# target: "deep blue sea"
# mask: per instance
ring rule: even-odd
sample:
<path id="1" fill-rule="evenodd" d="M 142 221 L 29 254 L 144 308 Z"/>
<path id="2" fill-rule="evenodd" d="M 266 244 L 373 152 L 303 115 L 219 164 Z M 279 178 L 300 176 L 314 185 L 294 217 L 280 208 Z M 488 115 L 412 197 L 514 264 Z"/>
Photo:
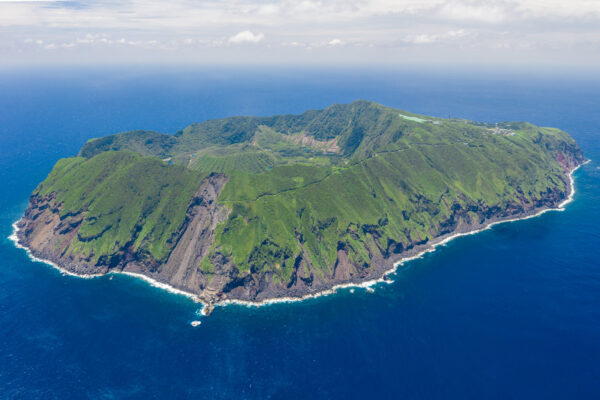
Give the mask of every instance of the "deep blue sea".
<path id="1" fill-rule="evenodd" d="M 459 399 L 600 398 L 600 78 L 591 74 L 559 72 L 419 69 L 346 70 L 238 68 L 155 68 L 133 67 L 96 69 L 33 69 L 0 71 L 0 398 L 81 399 L 266 398 L 424 398 Z M 195 121 L 226 116 L 295 113 L 361 98 L 423 114 L 460 117 L 486 121 L 527 120 L 536 124 L 559 127 L 571 133 L 592 162 L 576 171 L 576 196 L 565 212 L 551 212 L 533 219 L 499 225 L 488 231 L 461 238 L 400 268 L 392 283 L 378 286 L 373 294 L 361 289 L 297 303 L 273 305 L 256 309 L 239 306 L 220 307 L 197 328 L 190 327 L 200 307 L 184 297 L 167 293 L 126 275 L 87 280 L 64 276 L 46 264 L 33 262 L 8 240 L 12 224 L 26 208 L 28 196 L 60 157 L 73 156 L 88 138 L 139 128 L 172 133 Z"/>

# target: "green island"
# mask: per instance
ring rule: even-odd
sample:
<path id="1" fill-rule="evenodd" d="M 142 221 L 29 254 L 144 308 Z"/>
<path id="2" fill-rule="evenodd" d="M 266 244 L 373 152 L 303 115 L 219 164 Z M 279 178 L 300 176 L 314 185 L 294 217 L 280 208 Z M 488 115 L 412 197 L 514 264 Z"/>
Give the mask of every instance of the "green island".
<path id="1" fill-rule="evenodd" d="M 477 230 L 493 222 L 528 216 L 545 209 L 557 207 L 572 191 L 568 174 L 585 160 L 574 140 L 564 131 L 520 122 L 489 124 L 460 119 L 445 119 L 419 115 L 362 100 L 299 114 L 267 117 L 234 117 L 195 123 L 172 135 L 148 131 L 125 132 L 87 141 L 77 156 L 59 160 L 46 179 L 34 190 L 24 217 L 17 223 L 19 241 L 37 257 L 50 261 L 75 274 L 137 273 L 195 295 L 211 310 L 214 305 L 227 300 L 258 302 L 273 298 L 310 296 L 343 283 L 358 283 L 381 278 L 401 259 L 413 255 L 452 235 Z"/>

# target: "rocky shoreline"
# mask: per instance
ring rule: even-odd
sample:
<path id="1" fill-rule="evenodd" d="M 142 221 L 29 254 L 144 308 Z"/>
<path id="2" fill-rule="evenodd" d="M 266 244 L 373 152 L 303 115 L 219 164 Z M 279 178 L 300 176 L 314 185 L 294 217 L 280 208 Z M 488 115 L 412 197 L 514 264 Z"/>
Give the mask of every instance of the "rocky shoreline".
<path id="1" fill-rule="evenodd" d="M 219 273 L 208 279 L 197 267 L 200 260 L 208 254 L 216 225 L 227 218 L 229 211 L 215 200 L 228 179 L 224 174 L 212 174 L 203 181 L 188 210 L 186 222 L 166 263 L 162 264 L 146 262 L 125 246 L 118 258 L 93 263 L 88 259 L 77 259 L 64 256 L 65 249 L 77 232 L 84 213 L 59 217 L 60 205 L 53 202 L 53 198 L 32 198 L 24 216 L 14 224 L 15 230 L 11 237 L 19 247 L 26 249 L 34 259 L 48 263 L 65 273 L 82 277 L 95 277 L 111 273 L 122 273 L 144 279 L 154 286 L 179 294 L 185 295 L 204 305 L 203 313 L 210 314 L 215 306 L 232 303 L 257 306 L 279 302 L 299 301 L 333 293 L 343 287 L 368 287 L 381 282 L 391 281 L 388 277 L 402 263 L 418 257 L 457 237 L 479 232 L 499 223 L 529 218 L 551 210 L 559 210 L 572 199 L 574 192 L 573 172 L 583 164 L 578 160 L 570 160 L 564 163 L 566 191 L 548 192 L 548 196 L 532 204 L 516 203 L 500 210 L 483 207 L 478 211 L 483 213 L 480 221 L 466 223 L 460 216 L 461 210 L 457 210 L 457 217 L 434 240 L 414 244 L 398 251 L 393 244 L 374 257 L 370 266 L 362 269 L 360 274 L 348 274 L 352 267 L 344 257 L 344 249 L 338 249 L 338 259 L 331 278 L 327 280 L 303 279 L 302 269 L 307 261 L 302 259 L 298 262 L 296 283 L 285 287 L 274 285 L 263 285 L 246 277 L 233 285 L 236 278 L 236 269 L 232 262 L 218 253 L 212 257 L 219 265 Z"/>

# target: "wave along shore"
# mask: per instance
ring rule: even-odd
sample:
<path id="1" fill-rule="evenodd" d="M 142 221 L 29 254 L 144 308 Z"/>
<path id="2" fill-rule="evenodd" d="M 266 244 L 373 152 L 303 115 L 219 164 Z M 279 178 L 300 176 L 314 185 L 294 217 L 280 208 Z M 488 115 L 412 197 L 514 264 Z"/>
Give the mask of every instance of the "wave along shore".
<path id="1" fill-rule="evenodd" d="M 491 222 L 479 229 L 467 232 L 453 234 L 431 242 L 426 249 L 412 256 L 405 257 L 394 263 L 393 267 L 383 273 L 380 278 L 358 283 L 349 283 L 339 284 L 319 292 L 298 297 L 278 297 L 254 302 L 250 301 L 231 299 L 226 299 L 218 302 L 213 306 L 223 306 L 233 304 L 249 307 L 259 307 L 273 304 L 297 302 L 329 295 L 336 293 L 339 289 L 356 288 L 364 288 L 372 292 L 374 286 L 380 283 L 394 283 L 388 276 L 395 273 L 398 267 L 405 263 L 419 258 L 428 253 L 435 251 L 438 246 L 442 246 L 454 239 L 463 236 L 472 235 L 489 229 L 499 224 L 523 220 L 539 216 L 550 211 L 564 211 L 567 204 L 573 201 L 575 193 L 575 181 L 573 175 L 581 166 L 591 162 L 587 160 L 570 171 L 568 175 L 570 183 L 569 196 L 555 208 L 547 208 L 530 215 Z M 13 223 L 13 231 L 8 238 L 14 243 L 16 247 L 24 250 L 32 261 L 45 263 L 60 271 L 64 275 L 86 279 L 90 279 L 112 274 L 119 274 L 126 275 L 144 280 L 152 286 L 174 294 L 181 295 L 203 305 L 202 315 L 206 315 L 207 304 L 200 299 L 198 295 L 178 289 L 172 286 L 154 279 L 142 274 L 124 271 L 112 271 L 105 274 L 77 274 L 63 268 L 51 261 L 34 256 L 29 248 L 21 244 L 18 237 L 18 220 Z"/>

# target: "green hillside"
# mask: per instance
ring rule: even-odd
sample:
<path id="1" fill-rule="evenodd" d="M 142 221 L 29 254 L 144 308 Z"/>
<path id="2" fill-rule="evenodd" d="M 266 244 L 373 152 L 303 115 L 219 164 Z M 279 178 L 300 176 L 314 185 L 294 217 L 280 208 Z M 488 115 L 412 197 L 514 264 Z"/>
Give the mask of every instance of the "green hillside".
<path id="1" fill-rule="evenodd" d="M 124 245 L 131 242 L 135 250 L 145 258 L 160 261 L 165 260 L 172 246 L 173 239 L 184 220 L 186 210 L 203 177 L 201 173 L 174 166 L 170 166 L 153 157 L 142 157 L 129 151 L 113 151 L 99 154 L 89 159 L 79 157 L 59 160 L 45 181 L 38 186 L 35 193 L 41 196 L 54 195 L 61 204 L 60 214 L 63 218 L 83 212 L 85 217 L 78 231 L 77 238 L 69 244 L 68 252 L 82 254 L 96 260 L 112 256 Z"/>
<path id="2" fill-rule="evenodd" d="M 128 132 L 88 141 L 76 157 L 59 161 L 47 179 L 39 185 L 33 196 L 54 196 L 62 217 L 82 213 L 86 214 L 75 240 L 69 244 L 67 253 L 85 254 L 96 263 L 119 256 L 125 243 L 131 243 L 142 259 L 160 266 L 176 243 L 192 199 L 203 178 L 213 172 L 226 173 L 228 180 L 217 201 L 230 211 L 225 221 L 217 225 L 209 254 L 196 266 L 209 281 L 221 272 L 224 261 L 235 266 L 223 291 L 250 284 L 241 278 L 251 276 L 254 282 L 285 288 L 293 284 L 301 262 L 306 266 L 302 276 L 322 282 L 332 281 L 342 251 L 350 261 L 350 277 L 367 276 L 373 265 L 453 230 L 555 204 L 567 194 L 566 170 L 580 163 L 584 158 L 572 138 L 558 129 L 537 127 L 528 123 L 483 124 L 465 120 L 435 118 L 408 113 L 364 100 L 297 115 L 266 117 L 235 117 L 196 123 L 173 135 L 144 131 Z"/>

